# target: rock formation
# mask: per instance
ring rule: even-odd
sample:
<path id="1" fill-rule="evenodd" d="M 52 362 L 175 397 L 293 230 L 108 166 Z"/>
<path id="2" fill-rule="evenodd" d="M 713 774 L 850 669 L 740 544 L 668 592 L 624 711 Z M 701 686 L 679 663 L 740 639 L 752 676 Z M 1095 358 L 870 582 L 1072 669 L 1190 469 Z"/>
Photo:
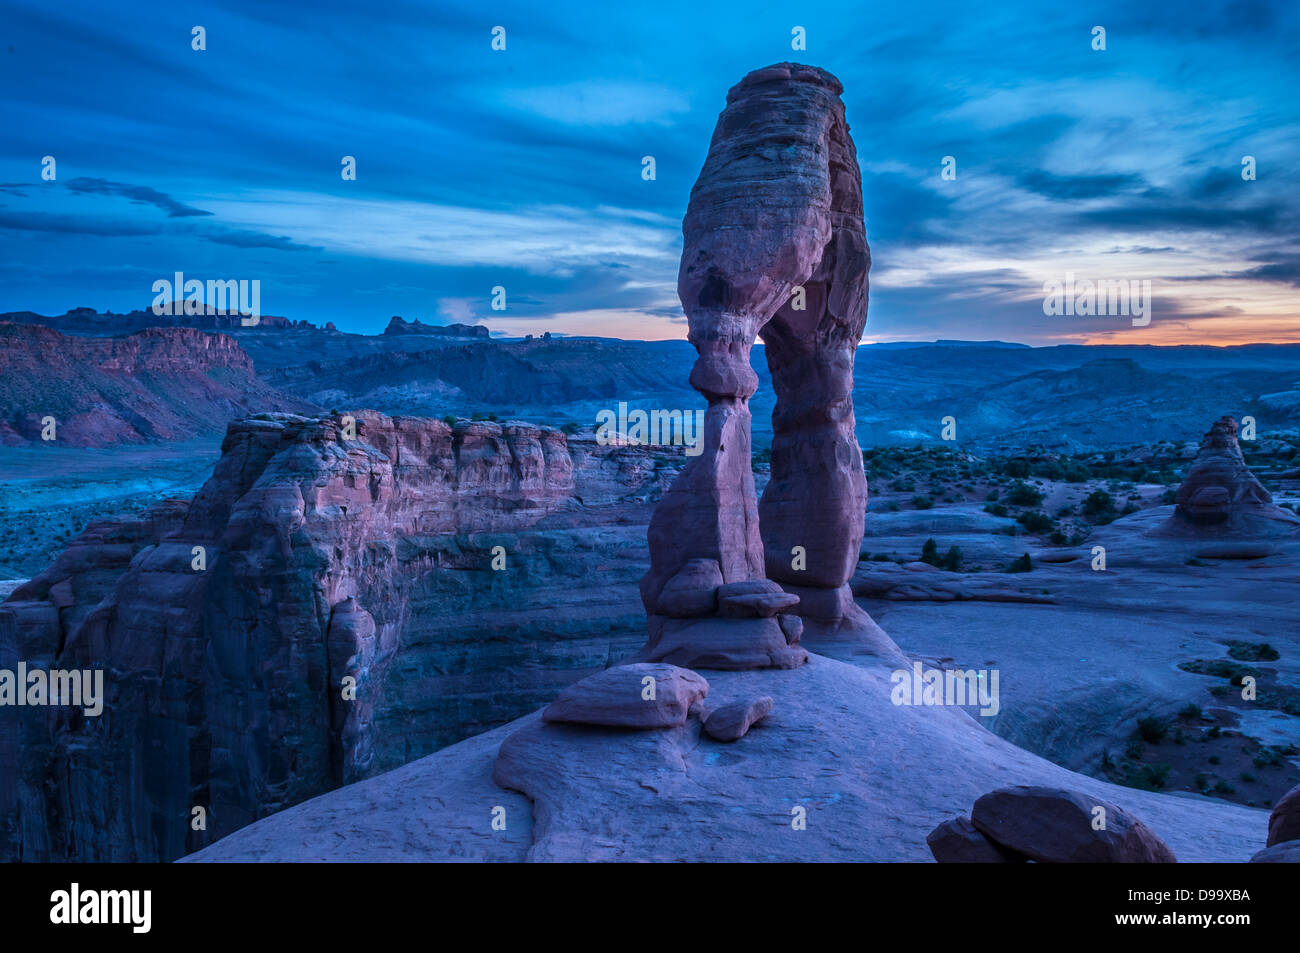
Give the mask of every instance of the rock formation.
<path id="1" fill-rule="evenodd" d="M 643 622 L 635 586 L 645 564 L 644 534 L 651 504 L 677 466 L 642 447 L 608 447 L 533 425 L 398 418 L 356 413 L 356 439 L 347 439 L 342 419 L 263 414 L 231 423 L 214 473 L 192 502 L 170 501 L 134 520 L 93 523 L 46 572 L 22 585 L 0 607 L 0 667 L 103 668 L 106 694 L 104 716 L 90 719 L 71 709 L 0 708 L 0 858 L 153 861 L 174 859 L 256 819 L 337 786 L 380 772 L 536 709 L 566 684 L 634 652 Z M 189 830 L 193 806 L 208 808 L 208 831 Z M 355 700 L 341 696 L 345 676 L 356 680 Z M 601 599 L 590 598 L 590 579 L 602 579 Z M 203 547 L 205 567 L 195 569 L 195 547 Z"/>
<path id="2" fill-rule="evenodd" d="M 1273 505 L 1271 496 L 1246 465 L 1238 440 L 1238 424 L 1232 416 L 1224 416 L 1214 423 L 1201 442 L 1200 450 L 1176 494 L 1176 509 L 1171 524 L 1213 532 L 1255 535 L 1277 529 L 1284 531 L 1297 527 L 1273 526 L 1261 521 L 1279 521 L 1283 524 L 1300 524 L 1293 515 Z"/>
<path id="3" fill-rule="evenodd" d="M 650 630 L 644 658 L 706 668 L 793 667 L 807 660 L 797 641 L 809 621 L 826 630 L 856 629 L 892 650 L 892 645 L 854 604 L 847 583 L 856 565 L 866 506 L 866 485 L 856 439 L 851 395 L 854 354 L 866 319 L 869 255 L 863 222 L 860 177 L 836 78 L 819 69 L 786 63 L 751 72 L 729 93 L 683 223 L 684 246 L 677 287 L 698 356 L 689 383 L 708 400 L 702 451 L 684 470 L 656 511 L 650 527 L 651 568 L 641 585 Z M 762 333 L 778 401 L 773 421 L 772 477 L 759 507 L 752 476 L 750 399 L 759 383 L 748 358 L 756 337 Z"/>

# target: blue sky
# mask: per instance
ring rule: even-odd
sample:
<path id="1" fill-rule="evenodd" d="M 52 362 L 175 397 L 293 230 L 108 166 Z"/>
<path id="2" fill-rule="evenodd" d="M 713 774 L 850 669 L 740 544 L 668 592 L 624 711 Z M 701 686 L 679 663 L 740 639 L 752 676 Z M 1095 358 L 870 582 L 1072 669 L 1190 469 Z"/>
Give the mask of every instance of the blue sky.
<path id="1" fill-rule="evenodd" d="M 1168 343 L 1300 340 L 1300 105 L 1300 5 L 1288 2 L 1106 3 L 579 3 L 245 2 L 93 3 L 4 0 L 0 32 L 0 309 L 60 313 L 75 305 L 122 311 L 149 306 L 152 282 L 181 270 L 187 277 L 260 279 L 262 311 L 375 333 L 393 313 L 434 322 L 475 321 L 509 333 L 553 331 L 644 338 L 684 337 L 685 325 L 675 293 L 681 218 L 727 90 L 749 70 L 787 59 L 819 65 L 839 75 L 863 173 L 867 228 L 874 259 L 867 340 L 980 339 Z M 1142 329 L 1125 319 L 1044 315 L 1043 281 L 1088 278 L 1153 281 L 1154 320 Z M 490 311 L 491 288 L 507 288 L 507 311 Z M 357 157 L 356 181 L 340 178 L 342 156 Z M 1255 156 L 1258 179 L 1242 181 L 1242 156 Z M 806 28 L 807 51 L 791 50 L 792 27 Z M 206 51 L 191 50 L 192 26 L 206 28 Z M 655 156 L 657 179 L 642 180 L 642 155 Z M 495 25 L 506 27 L 506 51 L 490 49 Z M 43 156 L 55 156 L 57 179 L 41 180 Z M 1106 51 L 1092 50 L 1093 26 L 1106 27 Z M 956 158 L 956 180 L 940 178 L 943 156 Z"/>

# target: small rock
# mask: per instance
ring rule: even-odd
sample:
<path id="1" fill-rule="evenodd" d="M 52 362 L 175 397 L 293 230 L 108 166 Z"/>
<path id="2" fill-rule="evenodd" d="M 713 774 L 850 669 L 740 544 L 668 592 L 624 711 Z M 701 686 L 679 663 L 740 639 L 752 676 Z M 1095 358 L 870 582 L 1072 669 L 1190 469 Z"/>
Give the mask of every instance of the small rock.
<path id="1" fill-rule="evenodd" d="M 927 835 L 926 842 L 938 863 L 998 863 L 1023 862 L 1026 858 L 1000 846 L 974 827 L 969 817 L 963 816 L 943 822 Z"/>
<path id="2" fill-rule="evenodd" d="M 786 639 L 788 645 L 795 645 L 800 642 L 804 628 L 801 616 L 786 613 L 778 616 L 778 621 Z"/>
<path id="3" fill-rule="evenodd" d="M 640 729 L 652 729 L 684 725 L 693 703 L 707 695 L 709 688 L 706 679 L 691 670 L 664 663 L 633 663 L 612 668 L 574 683 L 563 690 L 554 702 L 543 711 L 544 721 Z M 653 698 L 648 696 L 647 676 L 654 679 Z"/>
<path id="4" fill-rule="evenodd" d="M 981 797 L 975 803 L 971 816 L 973 826 L 999 844 L 1038 862 L 1057 863 L 1108 862 L 1176 862 L 1176 857 L 1167 845 L 1140 821 L 1120 807 L 1082 793 L 1049 787 L 1015 786 L 996 790 Z M 1105 809 L 1104 829 L 1094 830 L 1094 809 L 1099 806 Z"/>
<path id="5" fill-rule="evenodd" d="M 747 701 L 728 704 L 722 706 L 709 713 L 704 722 L 704 730 L 710 737 L 720 741 L 734 741 L 744 736 L 752 725 L 769 715 L 773 708 L 774 702 L 770 696 L 760 696 Z"/>

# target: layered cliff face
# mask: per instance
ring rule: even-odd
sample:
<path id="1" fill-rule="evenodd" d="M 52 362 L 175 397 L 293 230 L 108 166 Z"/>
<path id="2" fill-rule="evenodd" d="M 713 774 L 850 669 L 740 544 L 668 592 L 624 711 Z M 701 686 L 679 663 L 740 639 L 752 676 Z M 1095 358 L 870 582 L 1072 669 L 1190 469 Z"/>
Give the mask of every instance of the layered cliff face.
<path id="1" fill-rule="evenodd" d="M 68 708 L 0 708 L 0 779 L 0 814 L 7 856 L 31 860 L 170 860 L 277 810 L 507 721 L 551 698 L 559 687 L 636 650 L 642 628 L 636 583 L 644 567 L 648 512 L 680 462 L 642 447 L 604 447 L 532 425 L 434 421 L 360 413 L 350 440 L 345 419 L 263 415 L 231 424 L 214 474 L 191 503 L 169 502 L 130 524 L 95 524 L 45 573 L 18 589 L 0 608 L 0 666 L 105 670 L 104 712 L 96 718 Z M 204 807 L 206 830 L 192 830 L 191 819 Z"/>
<path id="2" fill-rule="evenodd" d="M 152 328 L 122 337 L 91 338 L 70 336 L 36 325 L 0 322 L 0 445 L 17 445 L 47 439 L 45 421 L 54 418 L 53 444 L 61 446 L 97 447 L 157 440 L 184 439 L 204 434 L 219 435 L 231 418 L 258 409 L 299 412 L 317 409 L 306 401 L 280 393 L 257 377 L 252 361 L 232 337 L 189 328 Z"/>

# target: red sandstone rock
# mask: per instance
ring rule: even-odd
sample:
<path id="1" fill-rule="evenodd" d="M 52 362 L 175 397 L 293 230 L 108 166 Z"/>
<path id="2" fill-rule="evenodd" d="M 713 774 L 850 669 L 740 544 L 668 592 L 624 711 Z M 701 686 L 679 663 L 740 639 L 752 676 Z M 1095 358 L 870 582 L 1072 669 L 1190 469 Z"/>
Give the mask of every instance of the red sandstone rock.
<path id="1" fill-rule="evenodd" d="M 1039 862 L 1054 863 L 1110 862 L 1176 862 L 1176 858 L 1167 845 L 1140 821 L 1118 806 L 1077 792 L 1045 787 L 1017 786 L 993 791 L 977 799 L 971 814 L 972 825 L 1000 846 Z M 1099 818 L 1104 819 L 1104 828 L 1095 830 Z M 1098 806 L 1104 809 L 1104 816 L 1096 813 Z"/>
<path id="2" fill-rule="evenodd" d="M 774 703 L 770 696 L 760 696 L 749 700 L 723 705 L 708 713 L 704 720 L 703 727 L 706 734 L 718 741 L 729 742 L 737 740 L 745 735 L 754 724 L 765 718 L 771 713 Z"/>
<path id="3" fill-rule="evenodd" d="M 542 714 L 546 722 L 561 722 L 636 729 L 656 729 L 684 724 L 693 704 L 707 696 L 709 688 L 706 679 L 692 671 L 663 663 L 636 663 L 614 667 L 569 685 Z"/>
<path id="4" fill-rule="evenodd" d="M 660 617 L 679 613 L 677 601 L 667 608 L 659 603 L 669 583 L 689 560 L 715 560 L 725 586 L 769 577 L 783 584 L 840 591 L 852 607 L 847 584 L 857 562 L 867 495 L 861 457 L 855 438 L 851 392 L 854 354 L 865 323 L 869 255 L 863 222 L 860 176 L 836 78 L 819 69 L 784 62 L 749 74 L 729 92 L 683 223 L 684 244 L 678 290 L 698 355 L 689 382 L 708 399 L 702 453 L 691 461 L 658 507 L 650 527 L 651 569 L 641 586 L 651 634 L 644 658 L 708 657 L 734 668 L 738 657 L 724 658 L 728 645 L 752 662 L 767 657 L 784 666 L 797 658 L 785 644 L 770 643 L 779 630 L 755 626 L 747 649 L 740 629 L 707 625 L 665 626 Z M 760 514 L 751 473 L 749 400 L 758 384 L 748 358 L 757 333 L 763 333 L 777 396 L 772 475 Z M 720 614 L 769 616 L 793 608 L 794 601 L 771 597 L 727 599 L 719 592 Z M 895 654 L 897 650 L 856 606 L 817 623 L 830 630 L 858 628 Z M 709 648 L 692 656 L 690 638 L 709 638 Z"/>
<path id="5" fill-rule="evenodd" d="M 1267 842 L 1268 847 L 1294 841 L 1300 841 L 1300 786 L 1296 786 L 1283 795 L 1274 806 L 1270 815 Z"/>
<path id="6" fill-rule="evenodd" d="M 1001 863 L 1024 862 L 1026 858 L 1002 847 L 975 828 L 969 817 L 960 817 L 940 823 L 926 838 L 926 843 L 938 863 Z"/>
<path id="7" fill-rule="evenodd" d="M 1234 418 L 1226 416 L 1219 419 L 1204 436 L 1199 452 L 1176 494 L 1177 515 L 1193 523 L 1207 525 L 1226 522 L 1238 507 L 1266 506 L 1272 503 L 1272 496 L 1259 482 L 1247 467 L 1238 442 L 1238 426 Z"/>

